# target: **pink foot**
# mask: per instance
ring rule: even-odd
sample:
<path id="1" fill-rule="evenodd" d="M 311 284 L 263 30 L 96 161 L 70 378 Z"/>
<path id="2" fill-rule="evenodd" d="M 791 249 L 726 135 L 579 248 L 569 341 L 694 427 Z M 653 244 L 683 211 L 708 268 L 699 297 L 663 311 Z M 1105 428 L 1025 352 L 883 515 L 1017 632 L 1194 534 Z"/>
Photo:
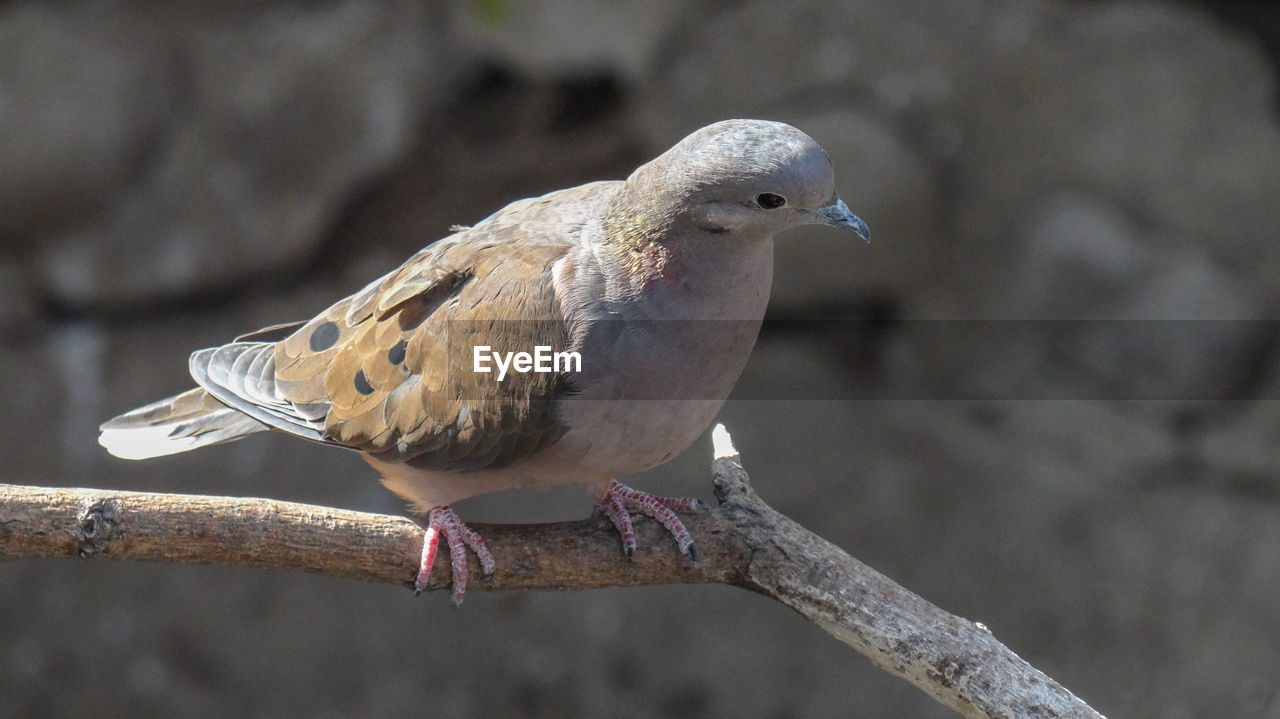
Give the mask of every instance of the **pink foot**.
<path id="1" fill-rule="evenodd" d="M 674 511 L 692 511 L 704 506 L 702 502 L 694 498 L 676 498 L 662 497 L 639 491 L 612 480 L 604 496 L 596 502 L 594 515 L 607 515 L 621 534 L 624 553 L 630 558 L 634 557 L 637 543 L 630 516 L 630 512 L 639 512 L 658 520 L 675 539 L 681 553 L 688 554 L 693 565 L 697 566 L 698 554 L 690 534 Z"/>
<path id="2" fill-rule="evenodd" d="M 493 577 L 496 566 L 495 560 L 480 536 L 463 522 L 449 506 L 443 505 L 429 511 L 419 569 L 415 582 L 415 592 L 419 594 L 426 589 L 438 549 L 440 536 L 443 532 L 449 550 L 452 569 L 452 597 L 455 605 L 460 605 L 464 597 L 468 576 L 468 566 L 465 547 L 470 547 L 480 560 L 483 578 L 487 580 Z"/>

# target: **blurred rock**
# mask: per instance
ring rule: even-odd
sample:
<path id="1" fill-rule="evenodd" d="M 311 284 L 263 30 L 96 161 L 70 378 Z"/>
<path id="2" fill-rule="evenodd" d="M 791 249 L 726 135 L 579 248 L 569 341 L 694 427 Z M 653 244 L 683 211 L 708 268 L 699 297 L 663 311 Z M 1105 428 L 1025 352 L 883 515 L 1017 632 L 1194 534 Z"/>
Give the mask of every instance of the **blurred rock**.
<path id="1" fill-rule="evenodd" d="M 1074 4 L 1043 1 L 1012 4 L 991 0 L 840 4 L 812 0 L 777 14 L 775 3 L 751 2 L 682 26 L 681 51 L 650 75 L 651 98 L 642 117 L 652 137 L 667 139 L 712 120 L 734 116 L 807 117 L 837 108 L 888 129 L 907 161 L 889 175 L 889 190 L 871 190 L 870 210 L 861 209 L 863 167 L 837 164 L 842 187 L 872 227 L 878 248 L 906 242 L 905 257 L 928 256 L 929 266 L 870 259 L 844 292 L 871 285 L 917 288 L 911 316 L 947 316 L 950 309 L 977 313 L 989 288 L 1006 282 L 1022 238 L 1017 231 L 1024 208 L 1068 187 L 1082 187 L 1124 205 L 1165 231 L 1158 236 L 1184 246 L 1213 237 L 1211 255 L 1265 302 L 1279 299 L 1280 245 L 1254 246 L 1280 223 L 1280 174 L 1280 136 L 1272 112 L 1274 76 L 1258 46 L 1182 6 L 1142 2 Z M 883 145 L 884 131 L 866 132 L 867 123 L 851 120 L 830 137 L 848 136 L 849 147 Z M 784 269 L 822 266 L 830 248 L 822 245 L 811 256 L 789 258 Z M 879 179 L 885 168 L 872 155 L 844 158 L 869 162 L 866 177 Z M 921 271 L 948 291 L 920 294 Z M 948 194 L 941 204 L 929 200 L 940 190 Z"/>
<path id="2" fill-rule="evenodd" d="M 459 14 L 458 35 L 475 53 L 513 66 L 536 77 L 547 78 L 603 73 L 634 80 L 653 64 L 660 49 L 664 48 L 673 27 L 703 11 L 674 0 L 638 3 L 550 0 L 536 3 L 510 2 L 470 2 Z"/>
<path id="3" fill-rule="evenodd" d="M 1257 387 L 1250 388 L 1247 400 L 1242 399 L 1221 403 L 1216 412 L 1205 418 L 1201 430 L 1193 439 L 1191 454 L 1196 458 L 1198 468 L 1211 487 L 1270 505 L 1280 498 L 1280 363 L 1274 351 L 1270 355 L 1270 363 L 1262 368 L 1265 373 Z"/>
<path id="4" fill-rule="evenodd" d="M 917 73 L 910 91 L 895 89 L 894 98 L 924 92 L 932 103 L 948 95 L 947 74 L 960 71 L 964 45 L 999 3 L 931 1 L 901 8 L 884 2 L 836 3 L 813 0 L 789 4 L 786 12 L 779 12 L 776 3 L 758 1 L 728 5 L 698 21 L 681 23 L 674 43 L 681 51 L 670 55 L 648 77 L 651 96 L 642 116 L 655 137 L 678 136 L 688 128 L 731 117 L 768 117 L 779 111 L 851 109 L 880 112 L 877 87 L 909 84 L 903 73 Z"/>
<path id="5" fill-rule="evenodd" d="M 37 308 L 30 293 L 23 271 L 17 263 L 0 258 L 0 339 L 11 333 L 17 334 L 21 328 L 30 328 L 38 316 Z"/>
<path id="6" fill-rule="evenodd" d="M 158 296 L 183 296 L 304 263 L 325 236 L 325 229 L 356 187 L 393 164 L 415 138 L 427 110 L 443 101 L 452 84 L 457 58 L 440 14 L 406 2 L 341 2 L 307 6 L 203 11 L 192 16 L 158 11 L 145 18 L 167 39 L 183 78 L 178 101 L 165 109 L 173 115 L 162 141 L 152 139 L 147 166 L 98 217 L 43 240 L 38 266 L 47 291 L 61 303 L 75 307 L 143 302 Z M 93 119 L 93 105 L 70 105 L 67 113 Z"/>
<path id="7" fill-rule="evenodd" d="M 1061 392 L 1078 398 L 1184 400 L 1233 398 L 1253 373 L 1251 358 L 1268 348 L 1270 325 L 1256 321 L 1262 310 L 1233 277 L 1196 245 L 1163 240 L 1157 233 L 1143 232 L 1113 207 L 1088 196 L 1068 193 L 1051 198 L 1035 209 L 1012 287 L 992 288 L 990 313 L 1006 315 L 1011 322 L 1030 325 L 1030 334 L 1016 339 L 1025 346 L 1041 340 L 1033 392 Z"/>
<path id="8" fill-rule="evenodd" d="M 11 3 L 0 9 L 0 169 L 0 236 L 9 244 L 34 245 L 38 236 L 105 210 L 144 167 L 150 155 L 168 132 L 179 90 L 178 68 L 168 42 L 158 32 L 111 8 L 90 3 Z"/>
<path id="9" fill-rule="evenodd" d="M 1280 223 L 1280 204 L 1265 199 L 1280 195 L 1280 135 L 1273 116 L 1274 77 L 1259 47 L 1185 7 L 1171 4 L 1128 2 L 1111 4 L 1046 4 L 1027 16 L 1016 40 L 990 55 L 982 73 L 964 76 L 964 88 L 945 109 L 961 128 L 956 158 L 957 230 L 972 242 L 973 255 L 965 273 L 954 278 L 963 293 L 978 291 L 1010 274 L 1010 241 L 1016 242 L 1020 210 L 1063 188 L 1085 188 L 1151 223 L 1151 240 L 1175 249 L 1205 253 L 1260 299 L 1273 304 L 1280 295 L 1274 278 L 1280 270 L 1280 247 L 1255 244 Z M 993 50 L 978 42 L 975 55 Z"/>

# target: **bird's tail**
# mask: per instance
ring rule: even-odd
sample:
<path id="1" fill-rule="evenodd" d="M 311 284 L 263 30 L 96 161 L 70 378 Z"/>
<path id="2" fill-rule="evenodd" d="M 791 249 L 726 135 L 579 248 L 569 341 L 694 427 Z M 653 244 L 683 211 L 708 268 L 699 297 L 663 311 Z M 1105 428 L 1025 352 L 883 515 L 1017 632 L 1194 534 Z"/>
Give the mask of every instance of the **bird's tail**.
<path id="1" fill-rule="evenodd" d="M 233 441 L 247 435 L 266 430 L 270 427 L 216 400 L 203 389 L 196 388 L 175 396 L 138 408 L 114 418 L 101 425 L 99 443 L 115 456 L 127 459 L 140 459 L 171 454 L 209 445 Z"/>

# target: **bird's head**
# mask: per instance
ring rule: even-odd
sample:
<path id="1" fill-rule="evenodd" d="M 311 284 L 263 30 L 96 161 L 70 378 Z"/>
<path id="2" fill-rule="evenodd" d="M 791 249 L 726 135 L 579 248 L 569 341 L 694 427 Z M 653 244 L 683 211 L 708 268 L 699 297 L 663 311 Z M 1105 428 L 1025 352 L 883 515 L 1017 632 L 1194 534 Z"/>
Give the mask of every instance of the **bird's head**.
<path id="1" fill-rule="evenodd" d="M 851 212 L 836 192 L 832 163 L 821 147 L 806 134 L 784 123 L 758 120 L 728 120 L 701 128 L 652 161 L 640 167 L 627 181 L 630 196 L 648 197 L 655 201 L 646 214 L 666 215 L 665 220 L 713 235 L 728 233 L 755 237 L 768 236 L 797 225 L 819 223 L 847 229 L 867 241 L 870 233 L 865 223 Z"/>

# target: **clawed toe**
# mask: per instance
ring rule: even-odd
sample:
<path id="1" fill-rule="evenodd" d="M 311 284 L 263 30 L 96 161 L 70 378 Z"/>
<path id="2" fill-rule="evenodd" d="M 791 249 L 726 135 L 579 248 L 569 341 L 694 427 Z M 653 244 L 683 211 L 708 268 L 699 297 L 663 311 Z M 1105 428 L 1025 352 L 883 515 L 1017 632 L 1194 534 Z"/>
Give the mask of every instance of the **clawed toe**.
<path id="1" fill-rule="evenodd" d="M 675 540 L 681 553 L 688 554 L 694 567 L 698 565 L 698 554 L 691 535 L 675 511 L 692 511 L 705 508 L 706 504 L 695 498 L 679 498 L 663 497 L 636 490 L 613 480 L 602 498 L 597 502 L 594 513 L 608 516 L 621 535 L 623 551 L 630 560 L 634 558 L 637 542 L 630 516 L 632 512 L 639 512 L 655 519 L 665 527 Z"/>
<path id="2" fill-rule="evenodd" d="M 467 588 L 468 568 L 466 549 L 470 548 L 481 562 L 482 581 L 491 581 L 496 568 L 496 562 L 479 534 L 466 525 L 448 505 L 433 508 L 429 513 L 419 567 L 414 585 L 415 593 L 419 594 L 426 589 L 438 550 L 440 538 L 442 534 L 449 549 L 452 574 L 452 597 L 455 605 L 461 605 Z"/>
<path id="3" fill-rule="evenodd" d="M 452 575 L 452 597 L 455 605 L 460 605 L 464 598 L 468 581 L 468 547 L 481 562 L 481 581 L 492 582 L 497 564 L 481 536 L 465 524 L 449 506 L 444 505 L 430 509 L 425 526 L 425 534 L 418 571 L 414 583 L 415 593 L 420 594 L 427 588 L 442 536 L 449 550 Z M 676 542 L 681 553 L 688 555 L 693 566 L 697 567 L 699 556 L 690 533 L 675 512 L 703 509 L 707 506 L 698 499 L 661 497 L 633 489 L 614 480 L 596 506 L 595 513 L 608 516 L 621 535 L 623 551 L 629 559 L 634 559 L 637 541 L 631 518 L 633 511 L 653 517 L 666 528 Z"/>

